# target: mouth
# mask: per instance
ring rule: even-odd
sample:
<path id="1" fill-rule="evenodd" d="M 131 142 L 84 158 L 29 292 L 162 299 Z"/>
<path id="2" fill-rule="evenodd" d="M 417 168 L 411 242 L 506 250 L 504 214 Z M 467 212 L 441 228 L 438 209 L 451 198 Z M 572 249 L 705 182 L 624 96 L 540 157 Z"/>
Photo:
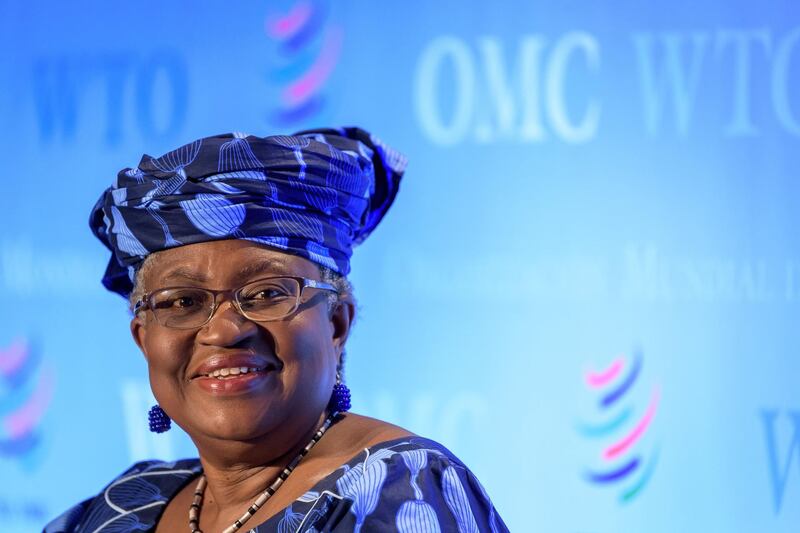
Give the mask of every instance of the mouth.
<path id="1" fill-rule="evenodd" d="M 262 373 L 266 372 L 268 367 L 251 367 L 243 366 L 241 367 L 227 367 L 219 368 L 205 374 L 201 374 L 195 377 L 200 377 L 211 378 L 219 380 L 225 380 L 236 379 L 240 377 L 255 373 Z"/>
<path id="2" fill-rule="evenodd" d="M 273 387 L 277 368 L 273 365 L 258 365 L 237 363 L 232 367 L 229 363 L 210 369 L 205 369 L 193 377 L 191 381 L 200 390 L 217 397 L 257 393 L 261 394 L 265 387 Z"/>
<path id="3" fill-rule="evenodd" d="M 247 379 L 266 374 L 279 368 L 276 362 L 266 356 L 247 352 L 237 352 L 239 353 L 218 354 L 210 357 L 204 361 L 190 373 L 190 381 L 198 380 L 207 381 L 233 381 Z"/>

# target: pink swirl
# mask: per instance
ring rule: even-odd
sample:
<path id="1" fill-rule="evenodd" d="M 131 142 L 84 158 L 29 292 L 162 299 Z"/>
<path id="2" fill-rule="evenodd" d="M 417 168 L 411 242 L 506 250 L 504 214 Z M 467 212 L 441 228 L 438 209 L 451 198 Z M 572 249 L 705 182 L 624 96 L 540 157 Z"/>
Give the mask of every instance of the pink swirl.
<path id="1" fill-rule="evenodd" d="M 588 386 L 595 389 L 604 387 L 617 378 L 624 368 L 624 359 L 620 356 L 607 368 L 601 371 L 588 371 L 585 378 Z"/>
<path id="2" fill-rule="evenodd" d="M 331 27 L 326 34 L 319 56 L 306 72 L 284 89 L 282 97 L 287 107 L 295 107 L 304 103 L 320 89 L 334 69 L 338 60 L 341 50 L 343 38 L 343 31 L 337 27 Z"/>
<path id="3" fill-rule="evenodd" d="M 265 30 L 271 38 L 283 40 L 290 38 L 303 28 L 306 23 L 310 20 L 313 10 L 310 2 L 306 1 L 301 1 L 294 5 L 286 15 L 267 21 Z"/>
<path id="4" fill-rule="evenodd" d="M 39 423 L 51 401 L 54 387 L 54 378 L 51 369 L 45 369 L 40 375 L 38 383 L 35 390 L 31 396 L 18 410 L 7 416 L 3 422 L 3 427 L 6 433 L 13 439 L 24 435 L 32 430 Z"/>
<path id="5" fill-rule="evenodd" d="M 23 366 L 27 360 L 30 352 L 27 343 L 24 339 L 17 339 L 7 348 L 0 350 L 0 373 L 7 378 L 17 373 Z"/>
<path id="6" fill-rule="evenodd" d="M 608 447 L 603 453 L 604 460 L 611 460 L 623 453 L 640 439 L 647 430 L 653 419 L 656 413 L 660 397 L 659 387 L 655 387 L 652 396 L 651 401 L 645 413 L 642 418 L 636 425 L 631 432 L 618 442 Z"/>

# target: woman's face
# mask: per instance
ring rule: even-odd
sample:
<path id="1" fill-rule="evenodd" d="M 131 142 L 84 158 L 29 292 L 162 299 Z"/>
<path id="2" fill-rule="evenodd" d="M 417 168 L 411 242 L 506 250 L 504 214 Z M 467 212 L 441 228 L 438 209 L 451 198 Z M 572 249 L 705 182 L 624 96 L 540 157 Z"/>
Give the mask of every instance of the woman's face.
<path id="1" fill-rule="evenodd" d="M 340 305 L 330 314 L 326 291 L 305 288 L 300 306 L 294 313 L 282 319 L 266 322 L 254 322 L 239 314 L 228 298 L 220 296 L 223 300 L 208 323 L 196 329 L 173 329 L 160 325 L 149 310 L 141 313 L 131 321 L 132 335 L 147 359 L 151 385 L 156 399 L 169 416 L 199 444 L 205 439 L 252 441 L 271 434 L 277 427 L 288 442 L 302 438 L 321 416 L 329 400 L 335 379 L 337 364 L 350 326 L 352 305 Z M 220 290 L 234 289 L 259 278 L 284 275 L 320 279 L 319 267 L 304 258 L 283 253 L 243 240 L 222 240 L 183 246 L 159 252 L 143 281 L 147 291 L 176 286 L 189 286 Z M 261 369 L 221 379 L 207 376 L 212 371 L 240 367 Z"/>

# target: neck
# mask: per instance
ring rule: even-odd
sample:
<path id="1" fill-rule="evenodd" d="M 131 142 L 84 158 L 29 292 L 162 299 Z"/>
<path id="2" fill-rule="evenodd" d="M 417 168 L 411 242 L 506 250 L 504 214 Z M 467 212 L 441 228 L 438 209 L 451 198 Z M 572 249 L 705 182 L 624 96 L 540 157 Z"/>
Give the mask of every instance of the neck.
<path id="1" fill-rule="evenodd" d="M 228 523 L 239 517 L 268 486 L 273 483 L 290 462 L 294 460 L 309 442 L 328 416 L 324 411 L 316 422 L 297 435 L 283 436 L 266 436 L 255 441 L 239 442 L 205 442 L 198 446 L 201 462 L 207 482 L 203 504 L 204 521 Z M 309 455 L 314 455 L 313 448 Z"/>

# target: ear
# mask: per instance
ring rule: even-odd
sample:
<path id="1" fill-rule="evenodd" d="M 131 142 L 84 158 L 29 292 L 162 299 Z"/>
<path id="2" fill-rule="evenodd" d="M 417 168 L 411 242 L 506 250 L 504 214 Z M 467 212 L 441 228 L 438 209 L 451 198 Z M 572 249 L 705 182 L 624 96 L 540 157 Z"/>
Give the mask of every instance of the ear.
<path id="1" fill-rule="evenodd" d="M 340 357 L 344 349 L 347 339 L 355 318 L 355 306 L 353 302 L 347 298 L 337 303 L 331 315 L 332 333 L 332 341 L 338 357 Z"/>
<path id="2" fill-rule="evenodd" d="M 141 312 L 133 317 L 130 323 L 130 329 L 133 340 L 139 348 L 143 355 L 147 358 L 147 356 L 144 348 L 147 331 L 144 318 Z"/>

